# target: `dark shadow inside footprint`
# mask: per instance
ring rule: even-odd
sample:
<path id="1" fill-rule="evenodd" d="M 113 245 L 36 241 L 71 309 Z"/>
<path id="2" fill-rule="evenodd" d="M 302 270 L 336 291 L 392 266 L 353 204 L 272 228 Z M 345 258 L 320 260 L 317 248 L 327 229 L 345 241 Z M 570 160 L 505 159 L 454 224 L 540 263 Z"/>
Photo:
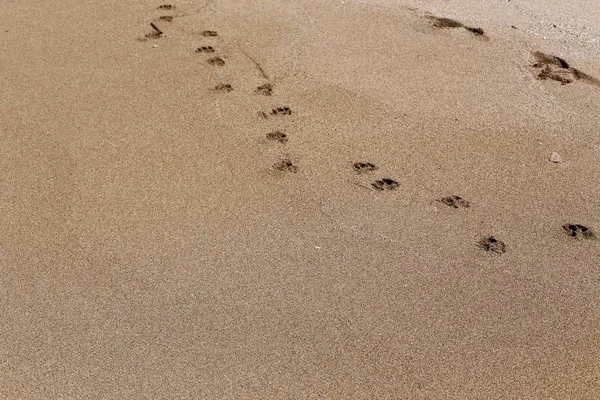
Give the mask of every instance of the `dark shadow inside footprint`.
<path id="1" fill-rule="evenodd" d="M 230 84 L 225 84 L 221 83 L 217 85 L 216 85 L 214 89 L 217 91 L 226 92 L 230 92 L 234 90 Z"/>
<path id="2" fill-rule="evenodd" d="M 435 27 L 444 28 L 460 28 L 464 26 L 461 22 L 448 18 L 441 18 L 432 16 L 429 18 L 433 21 L 432 22 Z"/>
<path id="3" fill-rule="evenodd" d="M 437 201 L 439 201 L 446 205 L 456 209 L 461 208 L 468 208 L 470 207 L 470 203 L 466 200 L 459 196 L 452 195 L 440 199 Z"/>
<path id="4" fill-rule="evenodd" d="M 467 26 L 460 22 L 449 18 L 441 18 L 433 16 L 429 16 L 432 21 L 433 26 L 440 28 L 463 28 L 477 35 L 483 35 L 485 31 L 481 28 L 477 27 L 473 27 Z"/>
<path id="5" fill-rule="evenodd" d="M 215 49 L 211 46 L 200 46 L 202 47 L 198 47 L 195 52 L 198 53 L 214 53 L 215 51 Z"/>
<path id="6" fill-rule="evenodd" d="M 396 181 L 392 179 L 386 178 L 382 178 L 384 179 L 373 181 L 372 186 L 376 189 L 381 191 L 384 190 L 393 190 L 399 187 L 399 183 Z"/>
<path id="7" fill-rule="evenodd" d="M 553 80 L 559 82 L 563 85 L 571 83 L 575 80 L 570 77 L 571 75 L 570 70 L 556 70 L 549 66 L 545 66 L 538 74 L 538 79 L 543 80 L 549 80 L 547 79 Z"/>
<path id="8" fill-rule="evenodd" d="M 506 252 L 506 244 L 503 242 L 497 239 L 492 236 L 487 237 L 483 238 L 478 242 L 478 246 L 484 250 L 496 254 L 502 254 Z"/>
<path id="9" fill-rule="evenodd" d="M 218 35 L 216 31 L 209 30 L 205 30 L 201 32 L 201 35 L 208 37 L 216 37 Z"/>
<path id="10" fill-rule="evenodd" d="M 546 65 L 552 65 L 567 69 L 571 66 L 563 59 L 559 57 L 552 55 L 548 55 L 541 52 L 534 52 L 533 54 L 537 62 L 533 67 L 542 67 Z"/>
<path id="11" fill-rule="evenodd" d="M 162 37 L 162 33 L 161 33 L 154 31 L 149 33 L 148 33 L 143 36 L 146 38 L 141 40 L 154 39 L 158 39 Z"/>
<path id="12" fill-rule="evenodd" d="M 218 57 L 214 57 L 207 60 L 208 63 L 215 66 L 224 66 L 225 64 L 225 62 L 222 58 Z"/>
<path id="13" fill-rule="evenodd" d="M 295 173 L 297 172 L 297 166 L 294 165 L 290 159 L 286 158 L 284 159 L 283 159 L 279 162 L 273 165 L 273 169 L 274 168 L 280 171 Z"/>
<path id="14" fill-rule="evenodd" d="M 575 238 L 590 239 L 595 239 L 596 237 L 593 231 L 589 228 L 585 226 L 578 224 L 565 224 L 562 228 L 568 236 Z"/>
<path id="15" fill-rule="evenodd" d="M 158 6 L 157 9 L 164 10 L 170 10 L 174 8 L 174 6 L 170 4 L 165 4 Z"/>
<path id="16" fill-rule="evenodd" d="M 269 140 L 277 141 L 281 143 L 285 143 L 289 140 L 286 134 L 280 131 L 273 131 L 268 133 L 267 132 L 266 138 Z"/>
<path id="17" fill-rule="evenodd" d="M 151 39 L 157 39 L 163 37 L 163 33 L 161 29 L 155 24 L 154 23 L 150 23 L 151 28 L 152 26 L 153 31 L 144 35 L 144 38 L 143 38 L 137 40 L 143 41 Z"/>
<path id="18" fill-rule="evenodd" d="M 482 35 L 484 34 L 484 30 L 482 28 L 476 27 L 469 27 L 465 26 L 464 28 L 469 31 L 473 33 L 474 34 L 478 35 Z"/>
<path id="19" fill-rule="evenodd" d="M 258 86 L 256 90 L 255 89 L 256 93 L 263 95 L 269 96 L 271 95 L 273 90 L 273 86 L 269 83 L 265 83 L 265 84 Z"/>
<path id="20" fill-rule="evenodd" d="M 560 82 L 563 85 L 574 82 L 576 80 L 582 80 L 595 85 L 600 85 L 600 81 L 570 66 L 568 62 L 560 57 L 539 52 L 534 52 L 533 55 L 536 61 L 532 66 L 534 68 L 540 70 L 537 74 L 538 79 L 543 80 L 552 80 Z"/>
<path id="21" fill-rule="evenodd" d="M 271 114 L 274 115 L 290 115 L 292 114 L 292 110 L 288 107 L 284 107 L 286 106 L 282 107 L 273 108 Z"/>
<path id="22" fill-rule="evenodd" d="M 355 171 L 360 174 L 378 170 L 378 167 L 373 164 L 369 162 L 354 162 L 352 166 Z"/>

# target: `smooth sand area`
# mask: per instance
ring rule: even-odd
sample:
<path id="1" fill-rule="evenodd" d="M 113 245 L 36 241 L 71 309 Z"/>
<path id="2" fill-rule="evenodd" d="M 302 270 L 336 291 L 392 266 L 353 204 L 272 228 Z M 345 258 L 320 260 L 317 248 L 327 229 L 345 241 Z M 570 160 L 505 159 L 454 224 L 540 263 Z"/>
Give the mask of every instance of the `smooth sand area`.
<path id="1" fill-rule="evenodd" d="M 366 0 L 188 0 L 161 7 L 160 1 L 86 0 L 38 1 L 4 0 L 0 20 L 0 399 L 600 399 L 600 35 L 600 10 L 596 1 Z"/>

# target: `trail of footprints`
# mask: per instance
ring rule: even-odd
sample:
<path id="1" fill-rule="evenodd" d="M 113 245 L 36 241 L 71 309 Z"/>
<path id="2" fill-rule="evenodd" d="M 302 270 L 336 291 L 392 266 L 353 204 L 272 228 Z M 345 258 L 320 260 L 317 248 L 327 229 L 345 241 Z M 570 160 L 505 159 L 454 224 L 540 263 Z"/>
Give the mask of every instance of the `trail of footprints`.
<path id="1" fill-rule="evenodd" d="M 531 67 L 536 70 L 538 79 L 544 80 L 548 79 L 558 81 L 563 85 L 581 79 L 593 83 L 600 84 L 598 80 L 570 66 L 563 58 L 538 52 L 532 53 L 536 61 Z M 562 226 L 563 233 L 574 240 L 596 240 L 596 235 L 591 228 L 578 224 L 567 223 Z M 491 254 L 500 255 L 507 252 L 507 244 L 491 235 L 480 238 L 476 244 L 480 249 Z M 447 18 L 441 18 L 428 15 L 432 25 L 438 28 L 463 28 L 476 35 L 484 35 L 483 29 L 467 26 L 460 22 Z M 217 55 L 217 49 L 209 44 L 204 44 L 196 48 L 195 53 L 207 54 L 206 63 L 212 66 L 219 67 L 225 67 L 225 60 Z M 382 176 L 372 180 L 370 184 L 371 189 L 379 192 L 394 191 L 400 187 L 400 183 L 389 177 Z M 438 202 L 452 209 L 467 209 L 471 207 L 471 202 L 455 194 L 437 199 Z M 258 115 L 264 119 L 286 117 L 292 115 L 293 111 L 289 106 L 279 105 L 272 108 L 270 112 L 258 111 Z M 364 161 L 354 162 L 351 166 L 355 173 L 361 176 L 378 174 L 379 167 L 370 162 Z M 280 160 L 272 165 L 272 169 L 286 173 L 296 173 L 300 169 L 289 156 L 283 156 Z M 269 141 L 284 145 L 288 144 L 289 136 L 280 129 L 267 132 L 265 137 Z M 269 82 L 260 85 L 254 90 L 255 94 L 266 96 L 273 96 L 274 86 Z M 139 40 L 157 39 L 163 36 L 162 30 L 151 22 L 152 31 Z M 234 91 L 232 85 L 225 83 L 217 83 L 213 90 L 224 93 Z M 204 30 L 199 34 L 208 39 L 218 37 L 218 32 L 214 30 Z M 169 4 L 164 4 L 157 7 L 158 10 L 173 10 L 176 6 Z M 161 15 L 159 21 L 172 22 L 174 17 L 170 15 Z M 259 69 L 264 78 L 268 79 L 261 66 L 252 59 Z"/>

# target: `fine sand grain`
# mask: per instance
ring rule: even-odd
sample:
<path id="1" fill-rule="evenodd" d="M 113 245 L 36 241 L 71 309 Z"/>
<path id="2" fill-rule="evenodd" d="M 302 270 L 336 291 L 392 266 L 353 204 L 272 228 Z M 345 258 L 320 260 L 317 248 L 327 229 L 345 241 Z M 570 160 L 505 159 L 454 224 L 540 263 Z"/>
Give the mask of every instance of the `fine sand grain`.
<path id="1" fill-rule="evenodd" d="M 0 399 L 277 399 L 300 398 L 349 399 L 600 399 L 600 50 L 600 9 L 595 1 L 365 0 L 196 0 L 176 2 L 64 0 L 60 2 L 4 0 L 0 22 L 0 315 Z"/>

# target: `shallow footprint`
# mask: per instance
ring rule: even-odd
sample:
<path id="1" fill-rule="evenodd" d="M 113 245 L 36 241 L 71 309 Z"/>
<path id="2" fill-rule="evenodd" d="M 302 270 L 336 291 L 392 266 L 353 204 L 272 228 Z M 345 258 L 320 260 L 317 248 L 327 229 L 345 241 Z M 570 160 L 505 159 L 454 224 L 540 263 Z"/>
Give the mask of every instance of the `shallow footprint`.
<path id="1" fill-rule="evenodd" d="M 470 207 L 470 203 L 466 200 L 459 196 L 452 195 L 439 199 L 438 201 L 451 207 L 456 209 L 459 208 L 468 208 Z"/>
<path id="2" fill-rule="evenodd" d="M 460 22 L 449 18 L 440 18 L 433 16 L 428 17 L 432 20 L 433 26 L 440 28 L 463 28 L 477 35 L 483 35 L 485 31 L 481 28 L 477 27 L 473 27 L 467 26 Z"/>
<path id="3" fill-rule="evenodd" d="M 258 88 L 254 91 L 258 94 L 269 96 L 272 95 L 273 87 L 270 83 L 266 83 L 257 87 Z"/>
<path id="4" fill-rule="evenodd" d="M 230 92 L 234 90 L 230 84 L 224 84 L 222 83 L 215 86 L 214 90 L 224 92 Z"/>
<path id="5" fill-rule="evenodd" d="M 478 242 L 478 246 L 484 250 L 496 254 L 502 254 L 506 252 L 506 244 L 503 242 L 497 239 L 492 236 L 487 237 L 483 238 Z"/>
<path id="6" fill-rule="evenodd" d="M 273 131 L 268 133 L 267 133 L 266 137 L 268 140 L 277 141 L 281 143 L 285 143 L 289 140 L 286 134 L 280 131 Z"/>
<path id="7" fill-rule="evenodd" d="M 532 53 L 536 61 L 532 66 L 537 71 L 537 78 L 541 80 L 552 80 L 560 82 L 563 85 L 579 80 L 584 80 L 585 82 L 593 84 L 597 86 L 600 85 L 600 81 L 599 80 L 588 75 L 575 68 L 571 67 L 567 61 L 557 56 L 546 54 L 538 51 Z"/>
<path id="8" fill-rule="evenodd" d="M 278 169 L 276 170 L 287 172 L 296 173 L 298 169 L 292 162 L 289 158 L 284 158 L 279 162 L 273 165 L 273 168 Z"/>
<path id="9" fill-rule="evenodd" d="M 201 34 L 203 36 L 210 37 L 214 37 L 218 36 L 218 35 L 216 31 L 208 30 L 204 30 L 206 31 L 202 31 Z"/>
<path id="10" fill-rule="evenodd" d="M 214 57 L 207 60 L 208 63 L 215 66 L 224 66 L 225 64 L 225 62 L 222 58 L 218 57 Z"/>
<path id="11" fill-rule="evenodd" d="M 139 41 L 144 41 L 154 39 L 158 39 L 163 37 L 163 32 L 154 23 L 150 23 L 151 26 L 153 30 L 152 32 L 145 34 L 143 38 L 138 38 Z"/>
<path id="12" fill-rule="evenodd" d="M 145 41 L 151 39 L 157 39 L 162 38 L 162 33 L 155 32 L 151 32 L 144 35 L 144 38 L 138 40 L 143 41 Z"/>
<path id="13" fill-rule="evenodd" d="M 358 174 L 366 173 L 378 170 L 377 166 L 369 162 L 357 162 L 353 163 L 353 168 Z"/>
<path id="14" fill-rule="evenodd" d="M 285 106 L 281 107 L 277 107 L 273 109 L 272 110 L 271 114 L 274 115 L 279 116 L 286 115 L 290 115 L 292 114 L 292 110 L 288 107 Z"/>
<path id="15" fill-rule="evenodd" d="M 399 183 L 396 181 L 392 179 L 387 178 L 383 178 L 372 183 L 372 186 L 377 190 L 383 191 L 384 190 L 393 190 L 399 187 Z"/>
<path id="16" fill-rule="evenodd" d="M 198 47 L 195 52 L 198 53 L 214 53 L 215 51 L 215 49 L 211 46 L 200 46 L 202 47 Z"/>
<path id="17" fill-rule="evenodd" d="M 448 18 L 447 18 L 431 16 L 429 18 L 431 19 L 432 23 L 435 27 L 442 28 L 460 28 L 464 26 L 461 22 Z"/>
<path id="18" fill-rule="evenodd" d="M 595 239 L 596 237 L 593 231 L 589 228 L 585 226 L 578 224 L 565 224 L 562 228 L 568 236 L 579 239 Z"/>

